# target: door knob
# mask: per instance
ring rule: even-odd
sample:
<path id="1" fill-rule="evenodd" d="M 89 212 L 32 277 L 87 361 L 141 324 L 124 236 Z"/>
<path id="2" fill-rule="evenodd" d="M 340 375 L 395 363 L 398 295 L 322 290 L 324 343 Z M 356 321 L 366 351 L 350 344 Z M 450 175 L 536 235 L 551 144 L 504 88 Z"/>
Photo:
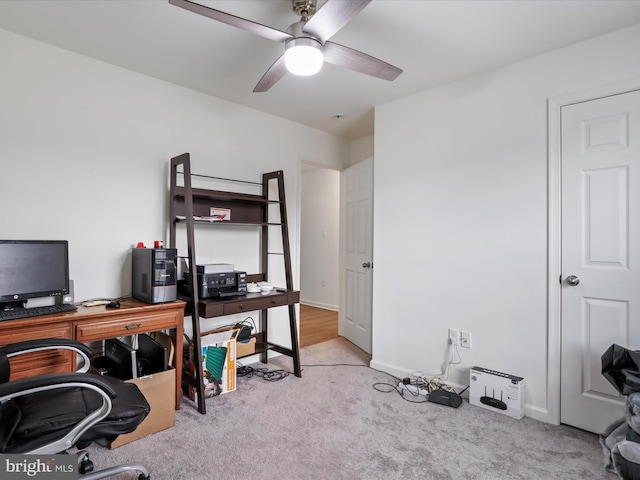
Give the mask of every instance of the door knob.
<path id="1" fill-rule="evenodd" d="M 362 267 L 365 268 L 371 268 L 371 264 L 370 262 L 366 262 L 362 264 Z"/>
<path id="2" fill-rule="evenodd" d="M 578 277 L 574 275 L 570 275 L 565 280 L 568 285 L 573 286 L 574 286 L 578 285 L 580 281 Z"/>

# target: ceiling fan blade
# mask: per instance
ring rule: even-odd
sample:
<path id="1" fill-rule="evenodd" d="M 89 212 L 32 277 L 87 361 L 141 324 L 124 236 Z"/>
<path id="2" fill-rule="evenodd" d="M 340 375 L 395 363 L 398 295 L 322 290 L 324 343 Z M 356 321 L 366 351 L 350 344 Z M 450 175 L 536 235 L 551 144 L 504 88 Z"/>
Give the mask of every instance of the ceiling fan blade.
<path id="1" fill-rule="evenodd" d="M 221 22 L 250 32 L 262 37 L 279 42 L 283 42 L 294 37 L 285 32 L 224 12 L 214 9 L 186 0 L 169 0 L 169 3 L 173 5 Z"/>
<path id="2" fill-rule="evenodd" d="M 328 0 L 311 18 L 302 28 L 303 31 L 312 35 L 322 42 L 328 40 L 369 4 L 371 0 Z"/>
<path id="3" fill-rule="evenodd" d="M 284 60 L 284 54 L 278 58 L 261 78 L 258 83 L 255 87 L 253 91 L 254 93 L 265 92 L 269 90 L 276 83 L 287 73 L 287 69 Z"/>
<path id="4" fill-rule="evenodd" d="M 400 69 L 390 64 L 364 53 L 333 42 L 326 42 L 324 45 L 324 61 L 329 63 L 373 76 L 379 78 L 391 81 L 395 80 L 403 71 Z"/>

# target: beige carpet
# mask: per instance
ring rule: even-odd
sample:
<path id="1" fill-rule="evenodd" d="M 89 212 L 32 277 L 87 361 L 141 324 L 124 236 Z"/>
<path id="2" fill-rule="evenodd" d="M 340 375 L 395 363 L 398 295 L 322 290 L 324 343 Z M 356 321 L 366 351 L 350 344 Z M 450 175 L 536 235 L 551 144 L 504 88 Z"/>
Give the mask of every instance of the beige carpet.
<path id="1" fill-rule="evenodd" d="M 397 383 L 389 375 L 361 366 L 318 367 L 309 365 L 342 363 L 364 365 L 365 354 L 344 339 L 340 338 L 302 349 L 303 378 L 291 375 L 280 381 L 268 382 L 258 377 L 238 379 L 237 391 L 207 400 L 208 413 L 202 416 L 187 399 L 176 415 L 175 427 L 113 450 L 95 446 L 90 449 L 98 469 L 118 463 L 143 463 L 151 470 L 152 480 L 203 479 L 263 479 L 267 480 L 340 479 L 431 479 L 616 480 L 603 469 L 603 454 L 595 435 L 564 426 L 553 426 L 526 418 L 517 420 L 464 403 L 459 409 L 428 403 L 410 403 L 395 392 L 383 393 L 373 388 L 374 383 Z M 291 368 L 289 359 L 282 357 L 269 363 L 268 368 Z M 136 479 L 135 474 L 131 473 L 117 478 Z"/>

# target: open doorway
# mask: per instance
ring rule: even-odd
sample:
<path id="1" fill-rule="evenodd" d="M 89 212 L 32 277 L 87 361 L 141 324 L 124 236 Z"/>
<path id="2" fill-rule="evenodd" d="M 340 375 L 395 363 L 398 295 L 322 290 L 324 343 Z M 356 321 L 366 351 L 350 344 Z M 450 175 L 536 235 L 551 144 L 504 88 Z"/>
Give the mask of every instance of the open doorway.
<path id="1" fill-rule="evenodd" d="M 326 341 L 338 337 L 338 318 L 340 291 L 339 273 L 340 223 L 340 171 L 303 162 L 301 163 L 300 250 L 300 345 L 302 347 Z"/>

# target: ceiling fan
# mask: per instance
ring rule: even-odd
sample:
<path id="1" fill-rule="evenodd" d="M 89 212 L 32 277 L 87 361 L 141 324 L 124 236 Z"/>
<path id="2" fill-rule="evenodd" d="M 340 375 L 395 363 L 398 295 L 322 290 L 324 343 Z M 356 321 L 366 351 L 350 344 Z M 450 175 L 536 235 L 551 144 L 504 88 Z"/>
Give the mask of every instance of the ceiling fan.
<path id="1" fill-rule="evenodd" d="M 268 39 L 284 43 L 285 51 L 266 72 L 252 92 L 266 92 L 289 71 L 299 75 L 311 75 L 317 73 L 324 62 L 326 62 L 379 78 L 392 81 L 402 73 L 401 69 L 369 55 L 328 40 L 369 4 L 372 0 L 329 0 L 320 8 L 316 10 L 316 0 L 292 0 L 293 11 L 302 18 L 288 27 L 286 32 L 273 28 L 187 0 L 169 0 L 170 4 L 247 31 Z"/>

